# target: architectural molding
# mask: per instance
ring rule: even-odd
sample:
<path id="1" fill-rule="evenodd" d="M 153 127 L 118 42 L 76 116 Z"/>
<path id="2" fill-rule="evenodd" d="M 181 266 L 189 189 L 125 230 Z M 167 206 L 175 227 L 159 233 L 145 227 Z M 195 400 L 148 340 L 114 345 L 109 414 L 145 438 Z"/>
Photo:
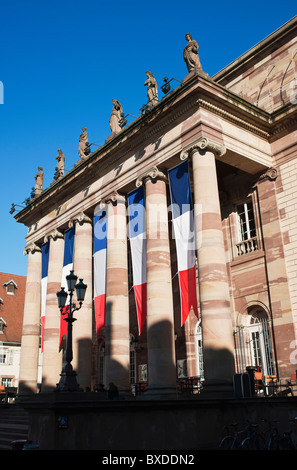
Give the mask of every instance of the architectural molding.
<path id="1" fill-rule="evenodd" d="M 136 187 L 139 187 L 143 185 L 143 182 L 149 179 L 153 180 L 160 179 L 166 182 L 167 182 L 167 176 L 160 170 L 155 166 L 154 166 L 150 168 L 141 173 L 137 178 L 136 183 Z"/>
<path id="2" fill-rule="evenodd" d="M 250 131 L 259 135 L 264 138 L 269 138 L 271 133 L 262 129 L 258 126 L 253 125 L 246 120 L 242 119 L 226 110 L 203 99 L 198 99 L 197 102 L 200 108 L 206 109 L 208 111 L 212 112 L 217 115 L 233 123 Z"/>
<path id="3" fill-rule="evenodd" d="M 26 255 L 29 253 L 35 254 L 33 253 L 38 252 L 42 252 L 41 247 L 40 247 L 33 242 L 29 243 L 31 244 L 26 245 L 26 247 L 24 249 L 23 254 Z"/>
<path id="4" fill-rule="evenodd" d="M 226 147 L 223 145 L 213 140 L 203 136 L 200 137 L 184 147 L 181 152 L 180 157 L 181 160 L 185 160 L 191 156 L 192 152 L 198 149 L 203 150 L 209 151 L 215 154 L 215 156 L 219 157 L 223 156 L 226 152 Z"/>
<path id="5" fill-rule="evenodd" d="M 64 238 L 64 234 L 57 229 L 54 229 L 44 237 L 44 242 L 46 242 L 50 240 L 51 239 L 55 240 L 59 238 Z"/>

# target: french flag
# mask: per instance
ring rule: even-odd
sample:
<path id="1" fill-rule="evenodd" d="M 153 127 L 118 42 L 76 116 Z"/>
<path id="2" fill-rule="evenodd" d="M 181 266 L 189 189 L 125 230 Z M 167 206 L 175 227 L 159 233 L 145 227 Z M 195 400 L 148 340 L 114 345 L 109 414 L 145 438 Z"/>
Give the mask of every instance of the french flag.
<path id="1" fill-rule="evenodd" d="M 177 263 L 179 278 L 181 305 L 181 326 L 185 323 L 191 309 L 192 308 L 198 319 L 197 295 L 196 290 L 195 244 L 195 240 L 193 214 L 193 208 L 191 194 L 188 162 L 187 160 L 168 171 L 172 208 L 173 231 L 176 244 L 177 258 Z"/>
<path id="2" fill-rule="evenodd" d="M 41 291 L 41 330 L 42 334 L 41 345 L 41 352 L 43 352 L 44 336 L 45 315 L 46 309 L 47 286 L 48 274 L 49 252 L 49 242 L 47 242 L 42 245 L 42 268 Z"/>
<path id="3" fill-rule="evenodd" d="M 73 255 L 74 249 L 75 229 L 75 225 L 66 231 L 64 235 L 64 254 L 63 263 L 62 276 L 61 287 L 64 287 L 66 292 L 68 291 L 66 277 L 70 272 L 73 268 Z M 69 306 L 70 299 L 68 295 L 65 306 L 60 319 L 60 334 L 59 349 L 61 350 L 65 345 L 65 340 L 67 337 L 67 322 L 64 320 L 67 318 L 66 313 Z"/>
<path id="4" fill-rule="evenodd" d="M 129 233 L 131 253 L 132 264 L 133 282 L 137 313 L 139 334 L 141 334 L 146 318 L 147 312 L 147 294 L 146 271 L 146 229 L 145 206 L 145 198 L 143 185 L 128 194 L 128 206 L 129 228 Z"/>
<path id="5" fill-rule="evenodd" d="M 95 208 L 94 217 L 94 302 L 96 325 L 97 341 L 98 339 L 101 328 L 105 326 L 105 313 L 106 291 L 106 266 L 107 244 L 107 205 L 104 209 L 99 206 Z"/>

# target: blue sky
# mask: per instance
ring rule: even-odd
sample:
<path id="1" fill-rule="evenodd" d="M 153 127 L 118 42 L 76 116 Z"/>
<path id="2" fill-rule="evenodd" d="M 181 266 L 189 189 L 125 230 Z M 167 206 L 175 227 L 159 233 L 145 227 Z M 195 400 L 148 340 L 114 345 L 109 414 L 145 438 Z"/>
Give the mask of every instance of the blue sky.
<path id="1" fill-rule="evenodd" d="M 165 76 L 182 80 L 187 72 L 182 53 L 186 43 L 185 34 L 189 32 L 198 42 L 200 47 L 199 54 L 203 69 L 211 76 L 223 68 L 296 15 L 296 1 L 268 2 L 238 2 L 161 1 L 151 0 L 147 2 L 136 1 L 62 0 L 1 0 L 0 5 L 0 79 L 4 87 L 4 103 L 0 105 L 0 156 L 1 160 L 0 207 L 0 271 L 26 276 L 27 260 L 23 253 L 27 228 L 17 223 L 9 211 L 12 203 L 21 204 L 29 195 L 35 183 L 34 176 L 39 165 L 44 168 L 44 188 L 48 187 L 53 180 L 58 147 L 62 149 L 66 158 L 66 169 L 71 170 L 78 159 L 78 138 L 83 126 L 88 127 L 89 141 L 102 146 L 110 133 L 109 122 L 113 97 L 121 102 L 125 114 L 140 115 L 140 109 L 147 101 L 145 82 L 147 69 L 153 73 L 158 82 L 159 90 Z"/>

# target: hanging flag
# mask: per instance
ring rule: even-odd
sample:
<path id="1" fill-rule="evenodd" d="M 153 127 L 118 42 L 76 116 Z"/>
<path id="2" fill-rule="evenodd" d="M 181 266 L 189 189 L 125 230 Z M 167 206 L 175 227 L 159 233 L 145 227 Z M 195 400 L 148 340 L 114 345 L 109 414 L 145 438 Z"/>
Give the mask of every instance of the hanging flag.
<path id="1" fill-rule="evenodd" d="M 103 208 L 96 206 L 94 214 L 94 302 L 96 325 L 97 341 L 98 339 L 101 328 L 105 326 L 105 312 L 106 290 L 106 264 L 107 242 L 107 206 Z"/>
<path id="2" fill-rule="evenodd" d="M 192 307 L 197 319 L 198 317 L 196 286 L 195 251 L 195 240 L 193 214 L 193 209 L 190 186 L 188 161 L 187 160 L 168 171 L 172 208 L 173 231 L 176 245 L 177 257 L 177 263 L 179 278 L 181 305 L 181 324 L 182 326 L 185 322 Z"/>
<path id="3" fill-rule="evenodd" d="M 61 287 L 64 287 L 66 292 L 68 292 L 66 277 L 70 272 L 73 268 L 73 257 L 74 247 L 75 229 L 75 225 L 65 232 L 64 237 L 64 254 L 63 263 L 62 276 Z M 60 334 L 59 349 L 65 348 L 65 341 L 67 337 L 67 321 L 65 321 L 67 317 L 66 313 L 69 308 L 70 302 L 70 297 L 68 296 L 65 306 L 61 315 L 60 322 Z"/>
<path id="4" fill-rule="evenodd" d="M 128 194 L 129 233 L 130 241 L 132 263 L 133 283 L 136 304 L 138 323 L 139 334 L 141 334 L 143 326 L 145 322 L 147 311 L 147 295 L 146 272 L 146 229 L 145 206 L 144 188 L 142 186 Z"/>
<path id="5" fill-rule="evenodd" d="M 42 268 L 41 291 L 41 352 L 43 352 L 44 336 L 45 315 L 46 309 L 47 284 L 48 274 L 49 251 L 49 242 L 47 242 L 42 245 Z"/>

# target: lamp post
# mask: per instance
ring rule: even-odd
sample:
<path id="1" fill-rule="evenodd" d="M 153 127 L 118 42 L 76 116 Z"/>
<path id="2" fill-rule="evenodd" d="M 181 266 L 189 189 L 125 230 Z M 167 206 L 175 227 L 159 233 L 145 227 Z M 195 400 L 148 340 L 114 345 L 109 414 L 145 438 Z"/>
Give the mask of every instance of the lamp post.
<path id="1" fill-rule="evenodd" d="M 76 378 L 77 373 L 73 370 L 71 362 L 73 358 L 72 341 L 72 333 L 73 323 L 77 319 L 73 317 L 73 313 L 81 308 L 84 300 L 87 286 L 84 284 L 82 279 L 80 279 L 78 284 L 76 284 L 78 278 L 71 270 L 70 273 L 66 278 L 68 291 L 68 294 L 63 286 L 57 294 L 58 304 L 60 309 L 61 315 L 67 315 L 66 322 L 68 323 L 67 328 L 66 350 L 65 359 L 60 376 L 60 380 L 56 387 L 56 391 L 80 391 Z M 76 290 L 77 301 L 79 302 L 79 308 L 72 302 L 74 290 Z M 69 305 L 66 306 L 66 302 L 69 295 Z"/>

